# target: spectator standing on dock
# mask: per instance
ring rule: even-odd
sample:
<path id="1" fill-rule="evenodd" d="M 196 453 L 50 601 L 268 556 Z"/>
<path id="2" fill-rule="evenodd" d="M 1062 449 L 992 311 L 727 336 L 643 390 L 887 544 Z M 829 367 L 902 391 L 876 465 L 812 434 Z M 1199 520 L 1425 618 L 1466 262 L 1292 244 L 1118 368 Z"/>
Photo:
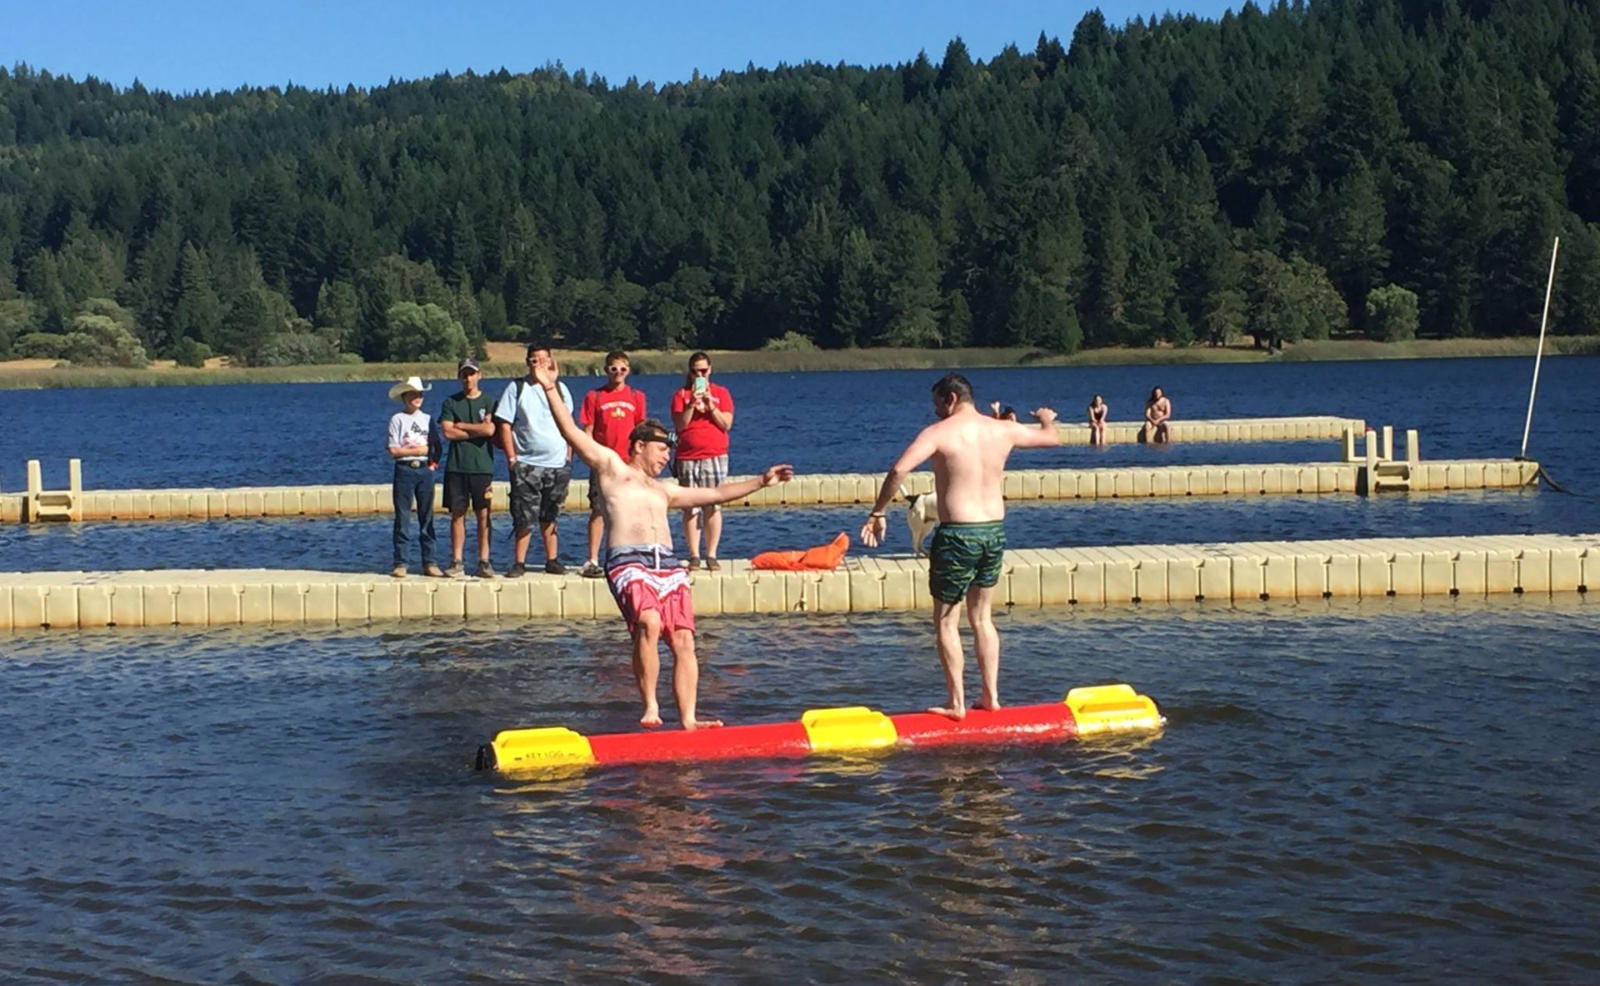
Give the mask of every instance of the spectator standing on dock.
<path id="1" fill-rule="evenodd" d="M 632 432 L 647 416 L 645 394 L 628 386 L 627 382 L 631 367 L 628 355 L 620 350 L 606 354 L 604 366 L 607 383 L 586 393 L 579 419 L 585 433 L 618 454 L 624 460 L 628 459 Z M 579 573 L 586 578 L 604 578 L 598 555 L 603 525 L 603 517 L 596 494 L 596 477 L 591 473 L 589 489 L 590 514 L 587 531 L 588 559 Z"/>
<path id="2" fill-rule="evenodd" d="M 969 381 L 954 372 L 940 379 L 931 389 L 937 422 L 923 429 L 892 465 L 859 535 L 862 541 L 873 548 L 882 541 L 886 528 L 885 509 L 909 474 L 931 457 L 940 519 L 930 546 L 929 589 L 933 598 L 937 646 L 947 685 L 947 703 L 928 711 L 960 720 L 968 713 L 964 697 L 964 657 L 959 628 L 963 600 L 982 680 L 982 696 L 976 708 L 999 709 L 998 680 L 1000 641 L 991 614 L 992 593 L 1000 575 L 1005 544 L 1003 486 L 1006 461 L 1014 448 L 1046 448 L 1060 444 L 1055 411 L 1041 407 L 1032 412 L 1038 426 L 1000 420 L 979 413 L 975 406 Z"/>
<path id="3" fill-rule="evenodd" d="M 1149 443 L 1166 443 L 1170 440 L 1169 423 L 1172 413 L 1171 402 L 1160 386 L 1153 388 L 1145 406 L 1145 423 L 1141 430 L 1139 441 Z"/>
<path id="4" fill-rule="evenodd" d="M 481 371 L 476 360 L 465 358 L 458 365 L 458 377 L 463 388 L 444 402 L 440 414 L 441 431 L 450 444 L 446 460 L 444 502 L 451 515 L 451 539 L 452 561 L 445 574 L 455 578 L 464 577 L 463 556 L 466 528 L 465 514 L 469 506 L 475 511 L 478 540 L 478 576 L 488 578 L 495 575 L 490 562 L 491 533 L 490 528 L 491 487 L 494 466 L 492 444 L 497 427 L 493 417 L 494 400 L 479 389 Z"/>
<path id="5" fill-rule="evenodd" d="M 671 407 L 678 443 L 673 469 L 674 478 L 684 487 L 717 487 L 726 480 L 728 473 L 729 432 L 734 422 L 734 401 L 726 387 L 710 382 L 711 364 L 706 352 L 696 352 L 689 358 L 684 385 L 675 392 Z M 686 507 L 682 512 L 689 571 L 697 570 L 701 565 L 700 534 L 703 525 L 705 542 L 705 565 L 710 572 L 721 569 L 717 556 L 722 530 L 722 513 L 717 501 L 703 506 Z"/>
<path id="6" fill-rule="evenodd" d="M 545 557 L 544 572 L 562 576 L 566 570 L 560 561 L 556 522 L 567 495 L 571 474 L 571 450 L 555 423 L 545 390 L 539 386 L 533 372 L 538 365 L 552 362 L 549 345 L 534 342 L 527 347 L 528 376 L 511 382 L 502 394 L 493 415 L 500 426 L 500 441 L 510 471 L 510 507 L 515 537 L 513 563 L 506 576 L 517 579 L 525 575 L 527 554 L 535 526 L 540 531 Z M 574 403 L 565 383 L 558 385 L 557 393 L 570 415 Z"/>
<path id="7" fill-rule="evenodd" d="M 406 555 L 409 538 L 408 530 L 414 504 L 421 552 L 422 571 L 427 575 L 437 577 L 443 574 L 434 561 L 435 530 L 433 519 L 434 485 L 433 469 L 437 466 L 438 451 L 431 439 L 431 416 L 421 410 L 425 392 L 431 388 L 413 375 L 389 389 L 389 398 L 401 402 L 402 410 L 392 415 L 387 427 L 387 450 L 393 462 L 392 492 L 393 512 L 393 577 L 402 578 L 407 574 Z"/>
<path id="8" fill-rule="evenodd" d="M 609 536 L 605 577 L 629 630 L 633 648 L 633 666 L 645 709 L 639 723 L 647 729 L 661 725 L 657 692 L 660 640 L 664 635 L 674 656 L 673 691 L 684 729 L 722 725 L 716 719 L 700 719 L 697 712 L 698 663 L 696 654 L 692 594 L 688 574 L 676 562 L 671 543 L 669 510 L 736 500 L 794 476 L 790 465 L 772 465 L 762 475 L 709 488 L 669 486 L 656 478 L 665 466 L 675 440 L 662 424 L 649 419 L 632 429 L 627 460 L 580 429 L 558 399 L 550 402 L 558 428 L 599 481 L 594 488 Z M 534 367 L 537 380 L 547 394 L 557 394 L 558 367 L 551 361 Z"/>
<path id="9" fill-rule="evenodd" d="M 1105 428 L 1109 411 L 1109 407 L 1100 394 L 1095 394 L 1087 407 L 1088 423 L 1091 433 L 1091 445 L 1102 446 L 1106 445 Z"/>

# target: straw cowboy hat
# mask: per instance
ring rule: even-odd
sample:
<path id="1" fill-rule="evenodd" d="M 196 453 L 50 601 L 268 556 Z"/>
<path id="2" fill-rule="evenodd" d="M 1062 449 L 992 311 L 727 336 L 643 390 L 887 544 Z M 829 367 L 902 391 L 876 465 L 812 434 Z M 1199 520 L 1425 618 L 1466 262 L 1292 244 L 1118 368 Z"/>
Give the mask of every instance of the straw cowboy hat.
<path id="1" fill-rule="evenodd" d="M 424 384 L 419 376 L 412 376 L 393 385 L 387 394 L 391 400 L 402 400 L 404 394 L 411 392 L 425 392 L 431 389 L 431 385 Z"/>

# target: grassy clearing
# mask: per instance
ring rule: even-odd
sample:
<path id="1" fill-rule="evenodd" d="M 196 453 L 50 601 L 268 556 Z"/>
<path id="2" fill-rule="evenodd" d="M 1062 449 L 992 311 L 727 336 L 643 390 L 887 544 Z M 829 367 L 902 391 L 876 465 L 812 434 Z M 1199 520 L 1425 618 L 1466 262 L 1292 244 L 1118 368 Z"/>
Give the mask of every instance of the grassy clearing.
<path id="1" fill-rule="evenodd" d="M 1117 348 L 1086 350 L 1067 357 L 1032 348 L 876 349 L 796 351 L 710 351 L 713 362 L 721 372 L 789 372 L 892 369 L 955 369 L 979 367 L 1038 366 L 1166 365 L 1212 363 L 1253 363 L 1279 360 L 1302 361 L 1533 356 L 1535 338 L 1425 340 L 1385 343 L 1362 340 L 1330 340 L 1299 343 L 1277 356 L 1246 346 L 1131 349 Z M 161 365 L 140 369 L 39 366 L 37 361 L 0 362 L 0 389 L 42 389 L 364 381 L 393 381 L 415 374 L 429 380 L 452 379 L 454 363 L 353 364 L 259 368 L 217 366 L 198 369 Z M 515 343 L 491 343 L 484 369 L 487 377 L 505 379 L 524 373 L 523 346 Z M 629 354 L 636 373 L 682 373 L 689 353 L 637 349 Z M 563 372 L 572 376 L 600 376 L 604 353 L 557 350 Z M 1548 338 L 1546 355 L 1600 355 L 1600 336 Z"/>

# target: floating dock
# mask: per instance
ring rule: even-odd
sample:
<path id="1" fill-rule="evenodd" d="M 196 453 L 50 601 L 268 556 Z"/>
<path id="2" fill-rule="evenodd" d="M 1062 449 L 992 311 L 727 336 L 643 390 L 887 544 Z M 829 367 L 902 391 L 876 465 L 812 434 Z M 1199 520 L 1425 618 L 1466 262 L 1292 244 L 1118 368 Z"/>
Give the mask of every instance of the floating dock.
<path id="1" fill-rule="evenodd" d="M 1600 571 L 1600 535 L 1527 535 L 1151 545 L 1008 550 L 995 604 L 1026 607 L 1139 603 L 1238 602 L 1272 599 L 1364 598 L 1584 592 Z M 616 618 L 616 606 L 603 580 L 529 573 L 521 579 L 452 579 L 306 571 L 237 570 L 163 571 L 0 573 L 0 629 L 189 626 L 352 624 L 412 620 Z M 849 557 L 833 572 L 754 571 L 747 561 L 725 559 L 721 572 L 692 574 L 695 609 L 700 616 L 790 612 L 851 613 L 931 609 L 924 559 L 865 553 Z"/>
<path id="2" fill-rule="evenodd" d="M 799 721 L 691 730 L 667 730 L 586 736 L 562 726 L 505 729 L 477 751 L 476 767 L 516 775 L 569 772 L 573 769 L 607 765 L 765 758 L 794 758 L 812 755 L 858 756 L 896 749 L 1067 742 L 1072 740 L 1156 733 L 1165 723 L 1153 701 L 1121 683 L 1072 689 L 1061 703 L 1008 707 L 993 711 L 973 709 L 960 721 L 929 713 L 889 715 L 862 706 L 808 710 Z"/>
<path id="3" fill-rule="evenodd" d="M 1332 416 L 1292 416 L 1286 417 L 1239 418 L 1203 420 L 1174 419 L 1169 424 L 1170 441 L 1174 443 L 1268 442 L 1290 441 L 1339 440 L 1346 429 L 1361 435 L 1366 427 L 1363 419 Z M 1138 442 L 1144 423 L 1139 421 L 1109 421 L 1104 429 L 1107 444 L 1130 444 Z M 1090 427 L 1083 421 L 1065 422 L 1058 420 L 1057 426 L 1064 444 L 1088 444 Z"/>
<path id="4" fill-rule="evenodd" d="M 1342 461 L 1268 464 L 1131 466 L 1108 468 L 1037 470 L 1008 470 L 1004 491 L 1008 500 L 1055 500 L 1199 496 L 1244 496 L 1367 492 L 1367 464 Z M 356 517 L 392 514 L 392 491 L 389 483 L 317 486 L 210 489 L 89 490 L 79 492 L 73 521 L 213 520 L 271 517 Z M 1437 491 L 1518 488 L 1536 483 L 1540 464 L 1527 460 L 1474 459 L 1382 463 L 1383 468 L 1404 467 L 1410 491 Z M 800 507 L 872 504 L 879 490 L 883 474 L 812 474 L 763 489 L 731 507 Z M 29 517 L 27 497 L 15 494 L 0 495 L 0 522 L 17 523 Z M 587 480 L 574 479 L 564 506 L 568 511 L 587 510 Z M 926 472 L 909 476 L 904 488 L 912 494 L 932 490 L 933 476 Z M 496 482 L 493 494 L 497 506 L 510 503 L 507 483 Z"/>

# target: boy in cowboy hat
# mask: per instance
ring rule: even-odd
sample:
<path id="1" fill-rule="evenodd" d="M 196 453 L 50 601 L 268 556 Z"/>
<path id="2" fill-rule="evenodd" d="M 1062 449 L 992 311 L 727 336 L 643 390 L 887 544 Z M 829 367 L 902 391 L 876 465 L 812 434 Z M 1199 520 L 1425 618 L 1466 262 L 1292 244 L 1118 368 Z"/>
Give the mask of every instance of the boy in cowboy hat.
<path id="1" fill-rule="evenodd" d="M 430 389 L 417 375 L 394 384 L 389 391 L 389 398 L 401 402 L 403 409 L 389 418 L 387 448 L 393 463 L 393 576 L 400 579 L 407 574 L 405 560 L 408 537 L 408 523 L 413 502 L 416 508 L 423 572 L 430 576 L 441 576 L 442 572 L 433 560 L 435 537 L 433 518 L 434 483 L 433 470 L 437 457 L 430 444 L 430 416 L 421 410 L 424 392 Z"/>

